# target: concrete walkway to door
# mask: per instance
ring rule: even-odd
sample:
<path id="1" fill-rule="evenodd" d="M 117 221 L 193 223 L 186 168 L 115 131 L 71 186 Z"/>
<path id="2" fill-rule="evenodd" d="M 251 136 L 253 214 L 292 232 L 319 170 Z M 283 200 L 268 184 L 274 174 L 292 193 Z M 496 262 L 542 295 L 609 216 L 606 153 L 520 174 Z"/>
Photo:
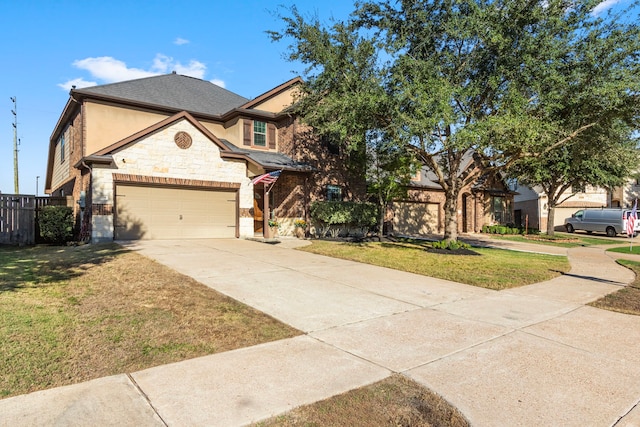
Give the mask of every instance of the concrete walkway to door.
<path id="1" fill-rule="evenodd" d="M 625 426 L 640 425 L 640 318 L 591 308 L 584 305 L 633 281 L 632 272 L 619 266 L 600 248 L 576 248 L 568 250 L 572 272 L 547 282 L 498 292 L 422 276 L 291 250 L 289 240 L 276 246 L 243 240 L 195 240 L 187 241 L 140 241 L 126 246 L 303 331 L 302 336 L 66 387 L 0 400 L 0 425 L 157 425 L 240 426 L 383 379 L 397 371 L 437 392 L 462 411 L 474 426 Z"/>

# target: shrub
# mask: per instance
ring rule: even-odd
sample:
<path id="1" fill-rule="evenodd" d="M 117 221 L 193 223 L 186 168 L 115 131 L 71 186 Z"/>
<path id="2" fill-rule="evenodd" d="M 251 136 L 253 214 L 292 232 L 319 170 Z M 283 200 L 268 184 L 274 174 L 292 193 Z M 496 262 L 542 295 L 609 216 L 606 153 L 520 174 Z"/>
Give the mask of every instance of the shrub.
<path id="1" fill-rule="evenodd" d="M 431 246 L 436 249 L 456 250 L 461 249 L 470 249 L 472 245 L 459 241 L 452 241 L 442 240 L 440 241 L 432 242 Z"/>
<path id="2" fill-rule="evenodd" d="M 47 241 L 58 244 L 63 244 L 71 240 L 73 236 L 74 221 L 72 208 L 64 206 L 45 206 L 39 213 L 38 220 L 40 231 L 40 236 Z"/>
<path id="3" fill-rule="evenodd" d="M 319 237 L 324 237 L 328 230 L 332 236 L 348 233 L 349 229 L 367 230 L 377 224 L 377 217 L 378 209 L 376 205 L 370 203 L 352 202 L 324 201 L 317 201 L 311 204 L 310 211 L 310 215 L 316 228 Z"/>
<path id="4" fill-rule="evenodd" d="M 484 225 L 482 228 L 482 233 L 491 234 L 502 234 L 500 235 L 511 234 L 513 235 L 518 234 L 524 234 L 524 228 L 514 227 L 516 226 L 494 225 Z M 531 228 L 528 233 L 534 233 Z"/>

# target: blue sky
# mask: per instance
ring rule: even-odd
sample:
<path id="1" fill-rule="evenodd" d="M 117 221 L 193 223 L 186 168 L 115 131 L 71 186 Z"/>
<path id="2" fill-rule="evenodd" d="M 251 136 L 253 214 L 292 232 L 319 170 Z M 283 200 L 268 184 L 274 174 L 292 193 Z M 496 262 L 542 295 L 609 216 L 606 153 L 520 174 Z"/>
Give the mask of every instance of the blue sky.
<path id="1" fill-rule="evenodd" d="M 272 13 L 281 5 L 289 6 L 295 4 L 303 14 L 317 14 L 323 20 L 346 17 L 353 8 L 352 2 L 345 0 L 296 0 L 249 0 L 113 1 L 0 0 L 0 55 L 4 64 L 0 75 L 0 193 L 14 193 L 12 97 L 17 97 L 18 135 L 21 141 L 19 148 L 19 174 L 20 194 L 34 194 L 39 180 L 39 195 L 43 194 L 49 137 L 67 101 L 70 85 L 102 84 L 173 71 L 212 81 L 244 97 L 253 98 L 294 77 L 301 66 L 287 62 L 283 58 L 287 43 L 273 43 L 264 31 L 282 29 L 282 24 Z"/>
<path id="2" fill-rule="evenodd" d="M 344 19 L 354 7 L 351 0 L 236 0 L 232 1 L 212 0 L 155 0 L 66 1 L 46 0 L 0 0 L 0 55 L 4 64 L 0 77 L 0 193 L 14 193 L 12 96 L 17 98 L 18 136 L 21 141 L 19 148 L 19 172 L 20 194 L 35 194 L 37 181 L 39 195 L 43 194 L 49 138 L 67 100 L 71 84 L 78 87 L 107 83 L 174 71 L 211 81 L 247 98 L 253 98 L 290 79 L 301 71 L 300 65 L 286 62 L 283 58 L 287 42 L 272 43 L 264 31 L 282 29 L 282 24 L 273 14 L 280 5 L 289 6 L 295 4 L 304 15 L 318 15 L 323 22 L 333 18 Z M 627 4 L 632 0 L 605 0 L 600 7 L 600 12 Z"/>

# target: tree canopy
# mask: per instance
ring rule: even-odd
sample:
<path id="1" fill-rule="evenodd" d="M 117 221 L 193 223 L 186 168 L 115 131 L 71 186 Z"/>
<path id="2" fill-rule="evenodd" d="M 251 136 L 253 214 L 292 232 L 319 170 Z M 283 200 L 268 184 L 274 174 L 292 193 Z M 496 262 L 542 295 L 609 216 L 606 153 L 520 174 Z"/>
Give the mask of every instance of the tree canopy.
<path id="1" fill-rule="evenodd" d="M 457 239 L 458 199 L 461 189 L 487 170 L 498 172 L 510 167 L 524 175 L 536 163 L 531 159 L 549 159 L 562 153 L 561 146 L 587 154 L 589 146 L 599 145 L 603 153 L 611 143 L 620 145 L 621 139 L 608 139 L 612 135 L 624 135 L 628 142 L 632 129 L 638 129 L 640 82 L 640 35 L 636 19 L 628 19 L 638 9 L 635 1 L 626 12 L 626 22 L 618 15 L 597 16 L 592 13 L 599 0 L 387 0 L 358 2 L 348 21 L 324 25 L 313 18 L 304 18 L 294 6 L 281 16 L 286 28 L 270 33 L 274 40 L 289 38 L 288 59 L 306 64 L 305 86 L 296 108 L 303 119 L 320 132 L 334 135 L 350 149 L 362 150 L 371 134 L 397 146 L 410 149 L 419 161 L 433 172 L 445 193 L 445 239 Z M 475 160 L 471 167 L 463 167 L 463 162 L 472 155 Z"/>

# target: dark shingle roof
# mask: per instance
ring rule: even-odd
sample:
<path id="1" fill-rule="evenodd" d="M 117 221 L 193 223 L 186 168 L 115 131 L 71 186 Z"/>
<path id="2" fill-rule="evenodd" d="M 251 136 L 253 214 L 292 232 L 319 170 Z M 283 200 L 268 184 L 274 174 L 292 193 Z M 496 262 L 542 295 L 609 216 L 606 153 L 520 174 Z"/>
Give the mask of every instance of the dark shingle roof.
<path id="1" fill-rule="evenodd" d="M 150 105 L 158 106 L 183 111 L 212 115 L 221 115 L 248 102 L 248 99 L 234 93 L 205 80 L 172 73 L 122 82 L 71 90 L 74 94 L 96 95 Z"/>
<path id="2" fill-rule="evenodd" d="M 233 152 L 245 155 L 264 168 L 270 170 L 279 170 L 304 171 L 311 171 L 314 169 L 311 166 L 305 163 L 298 162 L 283 154 L 274 152 L 251 150 L 239 148 L 230 142 L 224 139 L 220 140 Z"/>

